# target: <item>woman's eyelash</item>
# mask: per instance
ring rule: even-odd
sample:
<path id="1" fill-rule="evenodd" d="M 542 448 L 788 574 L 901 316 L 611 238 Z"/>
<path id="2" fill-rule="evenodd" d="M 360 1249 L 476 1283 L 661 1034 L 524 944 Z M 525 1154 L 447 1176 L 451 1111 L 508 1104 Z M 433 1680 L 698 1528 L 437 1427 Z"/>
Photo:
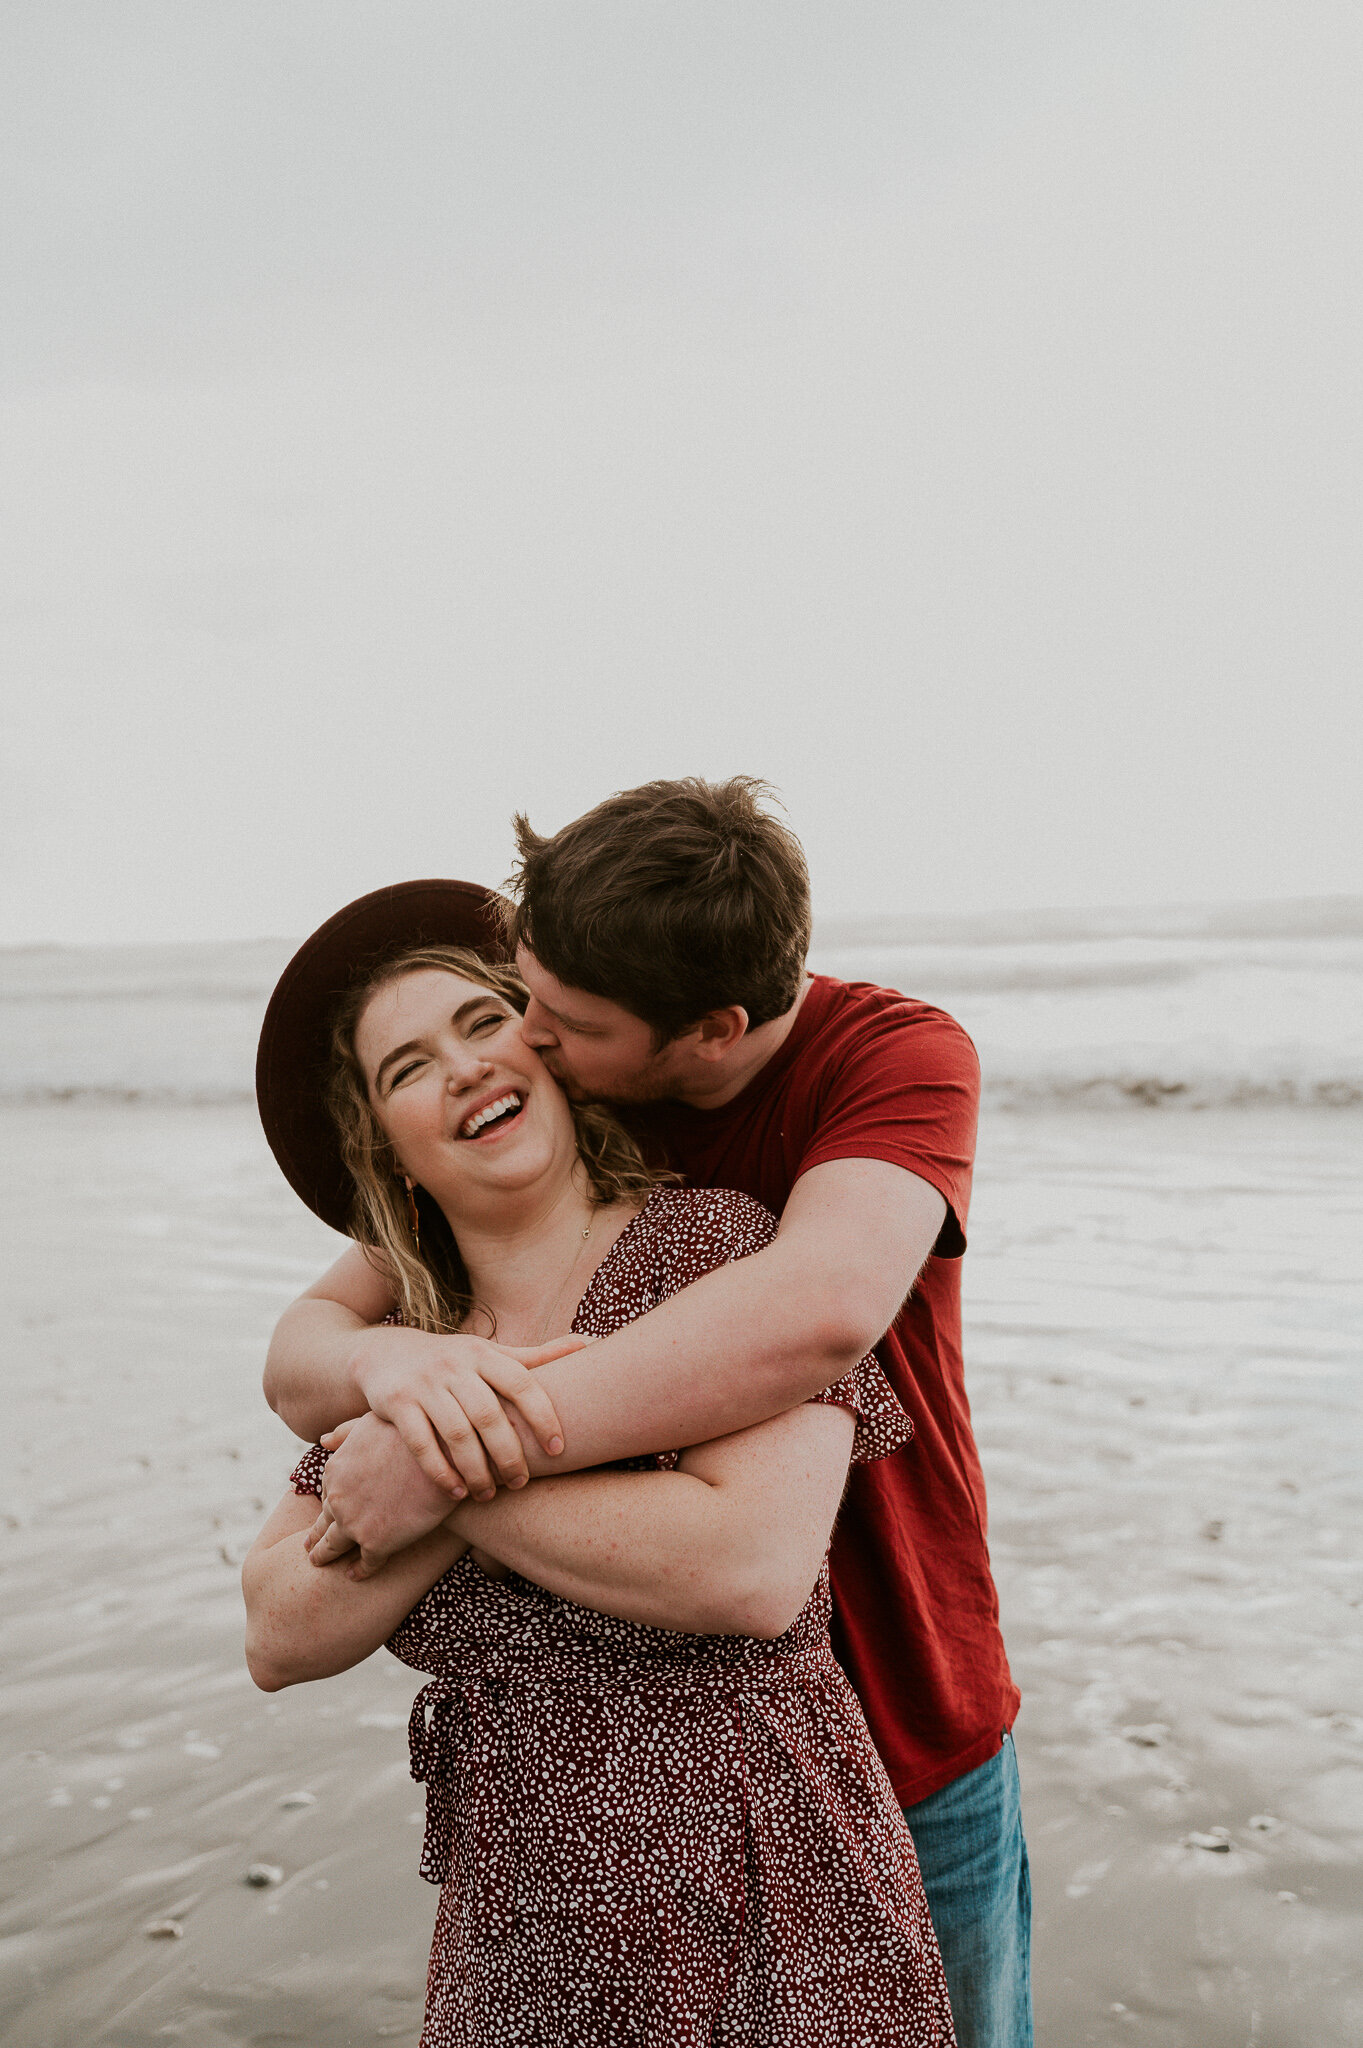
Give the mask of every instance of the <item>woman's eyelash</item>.
<path id="1" fill-rule="evenodd" d="M 470 1035 L 481 1030 L 486 1026 L 499 1027 L 508 1020 L 509 1012 L 488 1012 L 474 1019 L 467 1028 Z M 425 1062 L 421 1060 L 413 1060 L 393 1073 L 389 1079 L 387 1087 L 389 1091 L 398 1086 Z"/>

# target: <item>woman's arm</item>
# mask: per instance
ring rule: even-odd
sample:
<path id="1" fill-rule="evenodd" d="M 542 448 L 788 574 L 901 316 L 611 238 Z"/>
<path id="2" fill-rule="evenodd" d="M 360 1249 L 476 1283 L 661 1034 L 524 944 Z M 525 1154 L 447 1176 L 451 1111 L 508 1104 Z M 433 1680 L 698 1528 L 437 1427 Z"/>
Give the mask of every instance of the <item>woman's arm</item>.
<path id="1" fill-rule="evenodd" d="M 446 1523 L 476 1547 L 554 1593 L 629 1620 L 686 1632 L 777 1637 L 796 1619 L 815 1584 L 845 1484 L 855 1427 L 848 1408 L 813 1401 L 764 1423 L 686 1452 L 676 1472 L 595 1471 L 537 1480 L 524 1490 L 458 1506 Z"/>
<path id="2" fill-rule="evenodd" d="M 247 1613 L 246 1660 L 253 1681 L 265 1692 L 332 1675 L 357 1664 L 382 1644 L 424 1594 L 468 1548 L 466 1540 L 442 1526 L 394 1557 L 379 1576 L 353 1581 L 342 1567 L 320 1570 L 311 1564 L 302 1543 L 317 1514 L 317 1499 L 289 1491 L 274 1509 L 245 1560 L 242 1577 Z"/>

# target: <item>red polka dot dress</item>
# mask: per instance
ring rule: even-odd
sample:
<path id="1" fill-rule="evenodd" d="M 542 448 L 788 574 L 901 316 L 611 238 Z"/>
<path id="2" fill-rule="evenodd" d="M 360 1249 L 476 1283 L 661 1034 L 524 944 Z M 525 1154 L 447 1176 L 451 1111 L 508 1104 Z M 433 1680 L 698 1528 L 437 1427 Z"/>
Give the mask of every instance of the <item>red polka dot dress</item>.
<path id="1" fill-rule="evenodd" d="M 416 1698 L 410 1728 L 413 1775 L 428 1787 L 422 1874 L 441 1885 L 421 2048 L 943 2048 L 954 2041 L 944 1978 L 910 1836 L 852 1690 L 830 1651 L 827 1563 L 803 1612 L 779 1640 L 690 1635 L 629 1622 L 566 1601 L 515 1575 L 492 1580 L 465 1556 L 414 1607 L 387 1646 L 431 1680 Z M 659 1189 L 618 1238 L 585 1293 L 573 1327 L 583 1335 L 606 1336 L 717 1265 L 759 1250 L 775 1232 L 768 1212 L 735 1192 Z M 907 1442 L 912 1429 L 872 1358 L 820 1397 L 856 1412 L 855 1460 L 886 1456 Z M 314 1449 L 293 1475 L 298 1492 L 319 1492 L 324 1453 Z M 678 1462 L 674 1451 L 636 1464 L 666 1469 Z"/>

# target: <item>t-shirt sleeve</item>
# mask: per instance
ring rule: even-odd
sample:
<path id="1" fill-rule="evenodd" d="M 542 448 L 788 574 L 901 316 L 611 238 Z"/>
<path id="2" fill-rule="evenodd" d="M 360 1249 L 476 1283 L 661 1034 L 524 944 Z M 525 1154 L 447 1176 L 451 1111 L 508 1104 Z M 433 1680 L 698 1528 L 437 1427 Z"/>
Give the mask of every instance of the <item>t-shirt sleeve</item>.
<path id="1" fill-rule="evenodd" d="M 853 1464 L 875 1462 L 905 1446 L 913 1436 L 913 1426 L 874 1355 L 869 1355 L 834 1385 L 811 1398 L 816 1402 L 847 1407 L 854 1413 L 856 1426 L 851 1460 Z"/>
<path id="2" fill-rule="evenodd" d="M 301 1496 L 311 1495 L 321 1499 L 323 1472 L 331 1454 L 319 1444 L 314 1444 L 305 1454 L 290 1476 L 294 1492 Z"/>
<path id="3" fill-rule="evenodd" d="M 939 1257 L 959 1257 L 964 1251 L 979 1102 L 979 1063 L 967 1033 L 944 1012 L 894 996 L 858 1020 L 848 1032 L 826 1079 L 810 1144 L 800 1157 L 797 1177 L 817 1165 L 847 1158 L 874 1158 L 900 1166 L 931 1184 L 946 1200 L 948 1212 L 933 1252 Z"/>

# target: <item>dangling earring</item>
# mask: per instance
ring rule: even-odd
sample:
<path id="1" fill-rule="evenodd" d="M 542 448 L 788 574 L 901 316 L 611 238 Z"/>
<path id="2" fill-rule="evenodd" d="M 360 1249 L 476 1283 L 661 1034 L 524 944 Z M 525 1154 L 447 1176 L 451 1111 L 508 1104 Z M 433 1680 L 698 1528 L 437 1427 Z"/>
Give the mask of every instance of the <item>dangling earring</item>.
<path id="1" fill-rule="evenodd" d="M 407 1215 L 415 1250 L 420 1254 L 419 1215 L 413 1182 L 409 1177 L 405 1177 L 405 1184 L 407 1200 Z"/>

